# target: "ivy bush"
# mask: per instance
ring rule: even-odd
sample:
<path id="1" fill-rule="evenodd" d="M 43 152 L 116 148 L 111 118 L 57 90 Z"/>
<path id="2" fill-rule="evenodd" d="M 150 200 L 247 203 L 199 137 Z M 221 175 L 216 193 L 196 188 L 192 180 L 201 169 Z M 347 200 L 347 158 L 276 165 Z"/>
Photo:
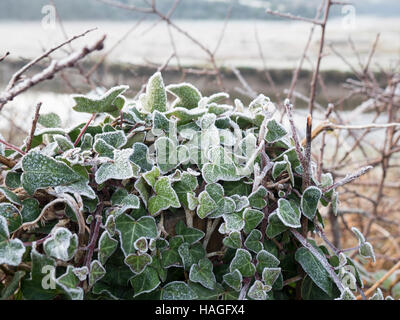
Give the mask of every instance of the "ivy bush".
<path id="1" fill-rule="evenodd" d="M 317 243 L 314 236 L 323 234 L 324 222 L 319 210 L 329 205 L 336 211 L 338 203 L 331 173 L 323 174 L 320 182 L 314 177 L 312 164 L 310 185 L 304 189 L 303 170 L 293 137 L 281 123 L 273 118 L 274 105 L 262 94 L 247 106 L 237 99 L 234 106 L 222 103 L 229 97 L 225 92 L 205 97 L 189 83 L 165 86 L 161 74 L 157 73 L 149 79 L 145 93 L 132 102 L 123 96 L 127 86 L 114 87 L 101 96 L 74 95 L 74 111 L 93 114 L 88 122 L 68 130 L 60 129 L 61 120 L 55 113 L 41 115 L 39 121 L 41 128 L 34 133 L 30 150 L 24 144 L 19 151 L 1 149 L 1 154 L 15 162 L 12 168 L 3 171 L 5 184 L 0 189 L 0 262 L 3 279 L 0 284 L 1 298 L 28 299 L 214 299 L 355 299 L 356 292 L 363 284 L 355 262 L 344 253 Z M 355 228 L 361 256 L 374 258 L 373 248 Z M 379 290 L 374 298 L 384 298 Z"/>

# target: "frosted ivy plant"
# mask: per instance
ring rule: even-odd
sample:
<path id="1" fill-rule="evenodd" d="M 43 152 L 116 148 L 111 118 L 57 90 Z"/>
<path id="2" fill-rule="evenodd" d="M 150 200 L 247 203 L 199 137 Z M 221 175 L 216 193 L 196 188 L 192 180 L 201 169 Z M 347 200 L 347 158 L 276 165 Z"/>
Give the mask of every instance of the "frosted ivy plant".
<path id="1" fill-rule="evenodd" d="M 133 101 L 125 98 L 126 86 L 114 87 L 99 97 L 76 95 L 73 111 L 91 114 L 89 121 L 67 130 L 60 128 L 61 119 L 55 114 L 42 114 L 28 151 L 25 143 L 18 152 L 2 148 L 2 157 L 12 160 L 13 165 L 3 169 L 4 185 L 0 187 L 0 290 L 2 298 L 25 299 L 277 299 L 355 299 L 363 283 L 355 262 L 348 256 L 314 240 L 309 236 L 323 233 L 324 223 L 320 210 L 330 205 L 338 206 L 334 182 L 330 173 L 323 174 L 319 182 L 311 172 L 310 184 L 304 189 L 302 160 L 303 150 L 296 150 L 293 136 L 274 116 L 274 105 L 262 94 L 247 107 L 237 99 L 234 106 L 225 103 L 229 97 L 225 92 L 204 97 L 197 88 L 187 83 L 165 86 L 161 74 L 157 72 L 148 82 L 145 93 Z M 374 259 L 373 248 L 360 232 L 354 228 L 362 257 Z"/>

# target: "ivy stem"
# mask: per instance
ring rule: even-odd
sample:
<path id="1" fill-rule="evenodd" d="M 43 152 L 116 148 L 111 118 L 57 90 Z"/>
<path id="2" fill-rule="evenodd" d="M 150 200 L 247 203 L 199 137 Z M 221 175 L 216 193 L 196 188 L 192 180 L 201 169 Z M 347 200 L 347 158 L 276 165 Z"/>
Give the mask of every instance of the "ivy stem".
<path id="1" fill-rule="evenodd" d="M 207 228 L 206 233 L 203 244 L 203 248 L 206 249 L 208 245 L 210 239 L 219 222 L 220 222 L 220 218 L 216 218 L 211 222 L 210 218 L 207 222 Z"/>
<path id="2" fill-rule="evenodd" d="M 76 147 L 80 140 L 83 135 L 86 131 L 91 122 L 95 119 L 96 115 L 96 113 L 93 113 L 91 117 L 85 125 L 77 138 L 74 144 L 74 147 Z"/>
<path id="3" fill-rule="evenodd" d="M 16 146 L 9 143 L 1 139 L 0 138 L 0 143 L 1 143 L 10 149 L 11 149 L 21 154 L 21 155 L 25 155 L 26 153 Z"/>
<path id="4" fill-rule="evenodd" d="M 90 241 L 88 245 L 88 250 L 85 258 L 85 262 L 84 265 L 89 268 L 97 241 L 98 240 L 100 228 L 102 220 L 102 216 L 101 216 L 103 209 L 104 205 L 101 201 L 100 203 L 96 210 L 95 217 L 96 220 L 94 230 L 91 237 Z"/>
<path id="5" fill-rule="evenodd" d="M 41 238 L 41 239 L 30 242 L 25 242 L 22 244 L 26 247 L 34 246 L 33 245 L 34 243 L 38 245 L 43 243 L 49 238 L 53 235 L 51 234 L 49 234 L 43 238 Z"/>

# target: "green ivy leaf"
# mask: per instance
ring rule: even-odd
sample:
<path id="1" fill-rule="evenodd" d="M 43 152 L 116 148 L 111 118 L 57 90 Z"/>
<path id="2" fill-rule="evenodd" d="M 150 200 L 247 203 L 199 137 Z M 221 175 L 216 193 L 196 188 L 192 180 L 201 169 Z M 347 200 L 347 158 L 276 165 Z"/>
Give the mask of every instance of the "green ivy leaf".
<path id="1" fill-rule="evenodd" d="M 5 196 L 7 200 L 16 205 L 20 205 L 22 204 L 21 201 L 16 194 L 9 190 L 5 187 L 0 186 L 0 192 Z"/>
<path id="2" fill-rule="evenodd" d="M 310 186 L 304 191 L 302 196 L 301 199 L 301 208 L 303 213 L 308 219 L 313 220 L 315 216 L 317 209 L 318 203 L 322 195 L 322 193 L 320 189 L 316 187 L 312 186 Z"/>
<path id="3" fill-rule="evenodd" d="M 21 216 L 24 223 L 33 221 L 34 220 L 39 216 L 41 211 L 39 207 L 39 201 L 33 198 L 28 198 L 22 201 L 22 203 Z"/>
<path id="4" fill-rule="evenodd" d="M 256 253 L 257 253 L 263 249 L 263 246 L 261 242 L 262 235 L 260 231 L 256 229 L 255 229 L 253 230 L 252 230 L 248 237 L 246 239 L 244 243 L 245 247 L 250 250 Z"/>
<path id="5" fill-rule="evenodd" d="M 83 300 L 84 294 L 83 289 L 79 287 L 78 286 L 80 281 L 78 277 L 74 274 L 73 270 L 74 268 L 70 265 L 68 265 L 67 268 L 66 272 L 58 278 L 57 277 L 57 282 L 59 286 L 61 286 L 68 295 L 69 295 L 72 300 Z"/>
<path id="6" fill-rule="evenodd" d="M 130 209 L 138 209 L 140 206 L 140 202 L 139 198 L 135 195 L 133 194 L 129 194 L 127 190 L 122 188 L 118 188 L 113 194 L 111 198 L 111 202 L 113 206 L 118 206 L 119 208 L 116 214 L 117 215 L 119 215 Z"/>
<path id="7" fill-rule="evenodd" d="M 174 189 L 172 188 L 171 183 L 168 177 L 161 177 L 155 184 L 154 188 L 156 195 L 151 197 L 148 202 L 148 209 L 151 215 L 155 215 L 171 207 L 175 208 L 179 208 L 181 206 L 177 195 Z"/>
<path id="8" fill-rule="evenodd" d="M 12 266 L 16 266 L 20 264 L 22 260 L 22 257 L 25 252 L 25 247 L 20 239 L 9 239 L 9 232 L 8 228 L 7 221 L 3 216 L 0 216 L 0 264 L 4 263 Z"/>
<path id="9" fill-rule="evenodd" d="M 118 86 L 112 88 L 101 96 L 97 98 L 92 98 L 82 95 L 74 95 L 73 98 L 76 104 L 72 109 L 78 112 L 91 113 L 101 113 L 105 112 L 108 113 L 113 114 L 117 111 L 119 112 L 121 108 L 121 102 L 117 103 L 117 98 L 129 88 L 128 86 Z"/>
<path id="10" fill-rule="evenodd" d="M 104 231 L 101 236 L 99 240 L 99 247 L 98 258 L 100 262 L 100 263 L 104 265 L 109 257 L 114 253 L 117 248 L 118 245 L 118 241 L 112 238 L 109 233 L 108 231 Z"/>
<path id="11" fill-rule="evenodd" d="M 190 244 L 196 243 L 197 242 L 205 236 L 204 232 L 195 228 L 191 228 L 186 226 L 182 220 L 180 220 L 175 226 L 175 230 L 177 235 L 181 235 L 183 237 L 184 241 Z"/>
<path id="12" fill-rule="evenodd" d="M 68 229 L 62 227 L 52 230 L 51 237 L 45 240 L 43 246 L 45 253 L 49 256 L 65 261 L 71 260 L 76 251 L 78 244 L 78 237 L 76 234 L 72 234 Z"/>
<path id="13" fill-rule="evenodd" d="M 182 244 L 178 247 L 178 252 L 182 260 L 183 264 L 185 270 L 189 270 L 192 265 L 196 263 L 201 259 L 205 257 L 206 253 L 204 248 L 203 247 L 200 243 L 196 243 L 193 245 L 188 245 L 190 244 L 186 242 Z"/>
<path id="14" fill-rule="evenodd" d="M 156 150 L 157 159 L 157 163 L 161 173 L 166 173 L 176 168 L 179 164 L 188 160 L 189 158 L 189 152 L 186 146 L 177 146 L 175 142 L 171 139 L 167 137 L 161 137 L 156 140 L 154 145 Z"/>
<path id="15" fill-rule="evenodd" d="M 198 264 L 193 264 L 190 269 L 189 276 L 189 278 L 191 281 L 199 283 L 205 287 L 205 288 L 212 289 L 215 287 L 216 281 L 215 274 L 214 276 L 213 269 L 213 264 L 206 258 L 199 260 Z"/>
<path id="16" fill-rule="evenodd" d="M 266 300 L 268 296 L 265 289 L 263 284 L 260 280 L 256 280 L 250 288 L 248 292 L 248 297 L 254 300 Z"/>
<path id="17" fill-rule="evenodd" d="M 280 263 L 279 259 L 269 252 L 265 250 L 262 250 L 257 253 L 256 259 L 257 261 L 256 269 L 259 274 L 263 274 L 262 273 L 265 268 L 277 268 Z"/>
<path id="18" fill-rule="evenodd" d="M 57 114 L 53 113 L 48 113 L 44 114 L 40 114 L 38 121 L 38 123 L 47 128 L 57 128 L 61 127 L 61 119 Z"/>
<path id="19" fill-rule="evenodd" d="M 167 97 L 163 79 L 160 72 L 157 72 L 150 78 L 147 84 L 145 96 L 143 100 L 143 107 L 146 111 L 151 113 L 155 110 L 161 112 L 165 112 L 167 109 Z"/>
<path id="20" fill-rule="evenodd" d="M 267 130 L 265 138 L 268 143 L 273 143 L 283 138 L 287 133 L 286 129 L 274 119 L 272 119 L 267 122 Z"/>
<path id="21" fill-rule="evenodd" d="M 12 233 L 19 228 L 22 224 L 22 217 L 20 211 L 13 205 L 9 203 L 0 203 L 0 216 L 5 218 L 7 222 L 8 226 L 8 230 L 11 234 Z"/>
<path id="22" fill-rule="evenodd" d="M 178 98 L 172 103 L 172 108 L 180 107 L 188 109 L 192 109 L 198 107 L 198 104 L 202 96 L 199 90 L 190 83 L 183 83 L 179 84 L 170 85 L 166 87 L 167 91 L 168 91 Z"/>
<path id="23" fill-rule="evenodd" d="M 243 277 L 250 277 L 254 276 L 256 269 L 252 262 L 251 263 L 252 258 L 251 254 L 246 250 L 242 249 L 237 249 L 236 252 L 235 257 L 233 258 L 229 267 L 230 272 L 232 272 L 237 269 L 238 270 L 239 270 Z"/>
<path id="24" fill-rule="evenodd" d="M 106 273 L 106 270 L 98 260 L 93 260 L 90 265 L 89 280 L 89 286 L 91 286 L 91 287 L 98 281 L 104 277 Z"/>
<path id="25" fill-rule="evenodd" d="M 140 167 L 142 172 L 146 172 L 152 170 L 153 166 L 153 161 L 149 159 L 149 151 L 148 147 L 144 144 L 139 142 L 135 142 L 132 147 L 133 151 L 132 155 L 130 156 L 130 160 L 135 164 Z"/>
<path id="26" fill-rule="evenodd" d="M 244 230 L 245 233 L 248 234 L 260 224 L 264 217 L 264 213 L 258 210 L 247 208 L 244 211 L 243 215 L 245 223 Z"/>
<path id="27" fill-rule="evenodd" d="M 29 195 L 33 195 L 36 190 L 42 188 L 52 187 L 72 184 L 82 179 L 82 177 L 64 163 L 51 158 L 34 150 L 26 154 L 22 160 L 22 167 L 23 171 L 22 178 L 22 185 Z"/>
<path id="28" fill-rule="evenodd" d="M 157 271 L 155 269 L 150 266 L 147 266 L 144 271 L 130 279 L 130 282 L 133 288 L 135 293 L 133 297 L 135 298 L 136 297 L 142 294 L 151 292 L 158 288 L 161 282 L 160 282 Z"/>
<path id="29" fill-rule="evenodd" d="M 278 216 L 277 212 L 276 211 L 272 213 L 271 213 L 268 218 L 268 223 L 266 231 L 266 235 L 271 239 L 277 236 L 288 229 L 288 227 L 283 224 Z"/>
<path id="30" fill-rule="evenodd" d="M 296 252 L 295 257 L 296 261 L 301 265 L 303 269 L 319 288 L 321 288 L 324 292 L 330 296 L 334 296 L 335 289 L 337 289 L 330 276 L 321 263 L 307 248 L 299 248 Z"/>
<path id="31" fill-rule="evenodd" d="M 105 133 L 96 134 L 94 138 L 96 143 L 99 140 L 103 140 L 107 145 L 117 149 L 121 148 L 123 146 L 127 143 L 127 138 L 125 134 L 122 130 L 115 130 L 117 131 L 103 132 Z"/>
<path id="32" fill-rule="evenodd" d="M 229 233 L 229 235 L 223 239 L 223 244 L 227 247 L 235 249 L 241 248 L 242 244 L 241 233 L 237 231 L 232 231 L 234 232 Z"/>
<path id="33" fill-rule="evenodd" d="M 157 227 L 155 221 L 153 217 L 145 216 L 137 220 L 135 220 L 131 217 L 125 214 L 122 214 L 115 219 L 116 229 L 119 234 L 121 242 L 121 247 L 125 255 L 126 256 L 136 251 L 134 247 L 134 242 L 141 237 L 144 237 L 148 239 L 152 239 L 157 238 Z"/>
<path id="34" fill-rule="evenodd" d="M 243 279 L 242 275 L 239 270 L 235 269 L 234 271 L 223 275 L 223 280 L 227 285 L 233 289 L 238 292 L 240 291 L 242 287 L 242 283 Z"/>
<path id="35" fill-rule="evenodd" d="M 139 254 L 132 254 L 128 255 L 125 259 L 125 262 L 129 267 L 132 271 L 132 272 L 136 274 L 141 274 L 139 273 L 143 272 L 147 265 L 151 264 L 152 262 L 152 257 L 146 253 L 141 253 Z"/>
<path id="36" fill-rule="evenodd" d="M 267 292 L 271 290 L 274 284 L 278 278 L 281 273 L 281 268 L 271 268 L 265 267 L 262 273 L 262 278 L 265 285 L 264 288 L 265 288 Z"/>
<path id="37" fill-rule="evenodd" d="M 198 298 L 198 296 L 185 282 L 181 281 L 173 281 L 164 286 L 162 294 L 162 299 L 165 300 L 194 300 Z"/>
<path id="38" fill-rule="evenodd" d="M 249 203 L 251 207 L 262 210 L 267 204 L 267 202 L 265 199 L 267 195 L 267 191 L 265 187 L 261 186 L 260 186 L 253 192 L 248 196 Z"/>
<path id="39" fill-rule="evenodd" d="M 130 162 L 129 158 L 132 153 L 132 149 L 125 149 L 119 150 L 115 149 L 114 152 L 114 163 L 104 163 L 96 172 L 95 177 L 96 183 L 101 184 L 110 179 L 115 179 L 122 180 L 131 178 L 137 175 L 139 167 Z"/>
<path id="40" fill-rule="evenodd" d="M 241 177 L 237 174 L 237 169 L 233 161 L 225 151 L 223 147 L 215 147 L 210 149 L 208 154 L 210 162 L 205 164 L 202 169 L 202 173 L 204 180 L 208 183 L 214 183 L 220 180 L 229 181 L 235 181 L 240 180 Z"/>
<path id="41" fill-rule="evenodd" d="M 288 227 L 294 228 L 298 228 L 302 226 L 300 221 L 301 217 L 301 213 L 299 209 L 296 204 L 292 201 L 289 201 L 285 199 L 282 198 L 278 200 L 278 207 L 277 214 L 279 218 L 284 225 Z"/>

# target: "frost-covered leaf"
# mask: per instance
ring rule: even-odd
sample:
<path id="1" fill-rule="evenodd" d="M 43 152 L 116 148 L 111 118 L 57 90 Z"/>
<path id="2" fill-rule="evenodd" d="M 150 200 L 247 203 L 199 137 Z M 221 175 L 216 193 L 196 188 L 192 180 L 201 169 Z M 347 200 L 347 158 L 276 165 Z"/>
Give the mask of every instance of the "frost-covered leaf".
<path id="1" fill-rule="evenodd" d="M 262 273 L 262 278 L 265 285 L 264 289 L 265 288 L 267 292 L 273 289 L 272 288 L 272 287 L 278 278 L 281 272 L 281 268 L 271 268 L 265 267 Z"/>
<path id="2" fill-rule="evenodd" d="M 0 264 L 7 264 L 12 266 L 16 266 L 20 264 L 22 260 L 22 257 L 25 252 L 25 247 L 20 239 L 15 239 L 9 240 L 9 233 L 7 224 L 7 220 L 2 216 L 0 216 Z"/>
<path id="3" fill-rule="evenodd" d="M 116 130 L 118 131 L 103 132 L 105 133 L 97 134 L 95 136 L 95 143 L 99 140 L 103 140 L 106 144 L 114 148 L 120 148 L 126 144 L 127 142 L 127 138 L 125 134 L 122 130 Z"/>
<path id="4" fill-rule="evenodd" d="M 204 180 L 208 183 L 214 183 L 220 180 L 227 181 L 235 181 L 240 180 L 241 177 L 238 175 L 236 166 L 230 156 L 225 152 L 224 148 L 220 147 L 216 147 L 209 150 L 208 156 L 210 160 L 210 163 L 206 163 L 202 168 L 202 172 Z"/>
<path id="5" fill-rule="evenodd" d="M 142 176 L 148 184 L 150 186 L 154 189 L 156 181 L 160 175 L 160 171 L 158 167 L 156 166 L 154 166 L 151 171 L 149 171 L 143 174 Z"/>
<path id="6" fill-rule="evenodd" d="M 190 109 L 196 108 L 202 96 L 199 90 L 190 83 L 183 83 L 179 84 L 170 85 L 166 87 L 167 91 L 168 91 L 178 98 L 172 103 L 172 108 L 179 107 Z"/>
<path id="7" fill-rule="evenodd" d="M 263 246 L 261 242 L 262 235 L 260 231 L 256 229 L 252 230 L 246 239 L 244 243 L 245 247 L 250 250 L 256 253 L 257 253 L 263 249 Z"/>
<path id="8" fill-rule="evenodd" d="M 251 263 L 252 258 L 251 254 L 246 250 L 242 249 L 237 249 L 236 252 L 235 257 L 233 258 L 229 267 L 230 272 L 232 272 L 237 269 L 238 270 L 239 270 L 243 277 L 251 277 L 255 274 L 256 269 L 252 262 Z"/>
<path id="9" fill-rule="evenodd" d="M 15 189 L 21 186 L 21 179 L 22 173 L 18 172 L 11 171 L 7 171 L 5 179 L 5 184 L 8 188 L 13 189 Z"/>
<path id="10" fill-rule="evenodd" d="M 242 275 L 239 270 L 238 271 L 237 269 L 232 272 L 223 275 L 223 280 L 227 285 L 233 289 L 238 292 L 240 291 L 242 287 L 242 283 L 243 279 Z"/>
<path id="11" fill-rule="evenodd" d="M 254 300 L 266 300 L 268 296 L 265 289 L 263 284 L 260 280 L 256 280 L 253 284 L 249 289 L 248 293 L 248 297 Z"/>
<path id="12" fill-rule="evenodd" d="M 104 231 L 101 236 L 99 240 L 99 247 L 98 258 L 100 262 L 100 263 L 104 265 L 109 257 L 114 253 L 117 248 L 118 245 L 118 241 L 112 238 L 109 233 L 108 231 Z"/>
<path id="13" fill-rule="evenodd" d="M 244 196 L 240 196 L 236 194 L 230 197 L 235 203 L 236 209 L 235 207 L 235 212 L 237 212 L 241 211 L 248 206 L 249 206 L 249 202 L 248 197 Z"/>
<path id="14" fill-rule="evenodd" d="M 200 283 L 200 284 L 209 289 L 213 289 L 216 283 L 216 279 L 214 274 L 213 271 L 213 264 L 208 259 L 204 258 L 199 261 L 198 264 L 193 264 L 190 269 L 189 275 L 189 279 L 194 282 Z"/>
<path id="15" fill-rule="evenodd" d="M 273 143 L 279 140 L 284 137 L 287 133 L 286 129 L 274 119 L 272 119 L 267 122 L 267 129 L 265 138 L 268 143 Z"/>
<path id="16" fill-rule="evenodd" d="M 366 242 L 364 241 L 366 241 L 364 236 L 356 227 L 352 227 L 351 229 L 356 236 L 359 242 L 359 244 L 362 244 Z"/>
<path id="17" fill-rule="evenodd" d="M 130 162 L 129 158 L 132 153 L 132 149 L 124 149 L 120 150 L 114 150 L 114 163 L 105 163 L 99 167 L 99 168 L 96 172 L 95 177 L 96 183 L 100 184 L 110 179 L 116 179 L 121 180 L 128 179 L 134 177 L 137 173 L 139 168 L 137 166 Z"/>
<path id="18" fill-rule="evenodd" d="M 209 194 L 207 191 L 202 191 L 199 195 L 198 200 L 199 204 L 197 208 L 197 215 L 202 219 L 203 219 L 209 215 L 214 211 L 217 209 L 217 205 L 213 199 Z"/>
<path id="19" fill-rule="evenodd" d="M 22 184 L 25 190 L 32 196 L 38 188 L 43 188 L 69 185 L 82 179 L 82 177 L 64 163 L 44 155 L 37 151 L 33 150 L 22 158 L 22 167 L 23 171 L 22 178 Z"/>
<path id="20" fill-rule="evenodd" d="M 135 298 L 136 297 L 142 294 L 151 292 L 155 290 L 160 284 L 161 283 L 159 279 L 158 274 L 156 270 L 150 266 L 146 267 L 144 271 L 130 279 L 130 282 L 133 288 L 135 293 L 133 297 Z"/>
<path id="21" fill-rule="evenodd" d="M 16 194 L 8 189 L 8 188 L 0 186 L 0 193 L 1 193 L 5 196 L 7 200 L 14 204 L 19 205 L 23 204 L 21 202 L 21 201 Z"/>
<path id="22" fill-rule="evenodd" d="M 32 250 L 30 255 L 32 263 L 31 274 L 30 278 L 22 280 L 21 285 L 21 289 L 23 297 L 28 300 L 47 300 L 52 299 L 58 294 L 62 293 L 56 281 L 55 274 L 56 276 L 56 264 L 54 259 L 47 256 L 43 254 L 38 253 L 34 246 Z M 55 286 L 51 284 L 57 284 Z"/>
<path id="23" fill-rule="evenodd" d="M 137 254 L 132 254 L 128 255 L 125 259 L 125 263 L 129 266 L 133 273 L 138 274 L 142 272 L 146 267 L 148 265 L 152 263 L 152 257 L 146 253 L 141 253 Z"/>
<path id="24" fill-rule="evenodd" d="M 374 250 L 372 244 L 368 242 L 365 242 L 360 246 L 359 251 L 360 255 L 366 258 L 371 258 L 374 263 L 376 262 L 376 260 Z"/>
<path id="25" fill-rule="evenodd" d="M 47 255 L 61 260 L 66 261 L 70 260 L 74 255 L 76 251 L 78 244 L 78 237 L 76 234 L 72 234 L 68 229 L 61 227 L 52 230 L 51 238 L 46 239 L 43 245 L 44 250 Z"/>
<path id="26" fill-rule="evenodd" d="M 29 222 L 34 220 L 39 216 L 41 211 L 40 212 L 39 204 L 38 200 L 37 200 L 33 198 L 28 198 L 22 201 L 22 205 L 21 214 L 23 222 Z"/>
<path id="27" fill-rule="evenodd" d="M 262 209 L 267 205 L 267 201 L 265 199 L 267 195 L 267 191 L 264 186 L 260 186 L 253 192 L 248 196 L 248 199 L 251 207 L 258 209 Z"/>
<path id="28" fill-rule="evenodd" d="M 53 137 L 57 144 L 60 150 L 64 152 L 70 149 L 73 149 L 74 147 L 73 143 L 64 136 L 62 135 L 54 135 Z"/>
<path id="29" fill-rule="evenodd" d="M 186 242 L 182 244 L 178 247 L 178 252 L 182 260 L 183 264 L 185 270 L 189 270 L 192 265 L 196 263 L 201 259 L 204 258 L 206 253 L 204 248 L 203 247 L 200 243 L 196 243 L 192 245 L 188 245 L 190 244 Z"/>
<path id="30" fill-rule="evenodd" d="M 329 274 L 325 269 L 319 260 L 306 248 L 302 247 L 297 250 L 295 256 L 296 261 L 299 262 L 303 269 L 314 282 L 317 286 L 330 296 L 334 295 L 335 290 L 337 290 L 336 286 L 333 282 Z"/>
<path id="31" fill-rule="evenodd" d="M 341 294 L 339 298 L 335 299 L 336 300 L 356 300 L 356 298 L 355 296 L 349 288 L 345 288 Z"/>
<path id="32" fill-rule="evenodd" d="M 182 281 L 173 281 L 164 286 L 162 294 L 162 299 L 165 300 L 194 300 L 198 298 L 197 294 L 184 282 Z"/>
<path id="33" fill-rule="evenodd" d="M 147 207 L 148 200 L 150 197 L 150 189 L 142 175 L 140 178 L 136 180 L 134 186 L 135 188 L 138 192 L 140 197 L 143 201 L 146 207 Z"/>
<path id="34" fill-rule="evenodd" d="M 146 88 L 146 93 L 143 100 L 143 104 L 144 110 L 151 113 L 155 110 L 161 112 L 165 112 L 167 109 L 167 97 L 163 79 L 160 72 L 157 72 L 149 79 Z"/>
<path id="35" fill-rule="evenodd" d="M 74 267 L 73 270 L 73 274 L 81 281 L 87 280 L 86 279 L 89 273 L 89 271 L 88 267 L 84 266 L 82 267 Z"/>
<path id="36" fill-rule="evenodd" d="M 98 281 L 104 277 L 106 273 L 106 270 L 101 263 L 97 260 L 93 260 L 90 265 L 89 280 L 89 286 L 92 286 Z"/>
<path id="37" fill-rule="evenodd" d="M 195 228 L 191 228 L 186 226 L 183 221 L 180 220 L 176 225 L 175 228 L 176 234 L 182 236 L 185 242 L 191 244 L 195 243 L 204 237 L 204 232 Z"/>
<path id="38" fill-rule="evenodd" d="M 47 128 L 57 128 L 61 126 L 61 119 L 57 114 L 53 113 L 48 113 L 44 114 L 40 114 L 38 121 L 38 123 Z"/>
<path id="39" fill-rule="evenodd" d="M 57 282 L 64 290 L 70 297 L 73 300 L 83 300 L 84 293 L 82 288 L 78 287 L 80 279 L 74 274 L 74 268 L 70 265 L 68 265 L 66 272 L 58 278 L 57 277 Z"/>
<path id="40" fill-rule="evenodd" d="M 111 198 L 111 202 L 113 206 L 118 206 L 119 208 L 116 214 L 117 215 L 119 215 L 130 209 L 138 209 L 140 206 L 140 202 L 139 198 L 135 195 L 133 194 L 129 194 L 127 190 L 122 188 L 116 190 L 113 194 Z"/>
<path id="41" fill-rule="evenodd" d="M 225 214 L 224 213 L 223 218 L 225 222 L 225 226 L 228 231 L 240 231 L 244 228 L 245 224 L 245 222 L 243 218 L 243 212 L 233 212 L 235 213 Z"/>
<path id="42" fill-rule="evenodd" d="M 10 233 L 12 233 L 20 227 L 22 223 L 22 217 L 20 211 L 13 205 L 9 203 L 0 203 L 0 217 L 4 217 L 6 220 L 8 225 L 8 229 Z"/>
<path id="43" fill-rule="evenodd" d="M 198 186 L 198 182 L 197 177 L 192 174 L 188 172 L 183 172 L 181 179 L 178 182 L 174 183 L 173 188 L 177 194 L 179 200 L 184 206 L 188 207 L 188 202 L 187 197 L 189 193 L 195 190 Z"/>
<path id="44" fill-rule="evenodd" d="M 151 197 L 148 202 L 148 209 L 151 215 L 155 215 L 162 211 L 167 209 L 171 207 L 175 208 L 179 208 L 181 206 L 177 195 L 175 191 L 172 187 L 168 177 L 161 177 L 155 184 L 154 188 L 156 195 Z"/>
<path id="45" fill-rule="evenodd" d="M 162 173 L 166 173 L 176 168 L 179 164 L 188 160 L 189 158 L 189 152 L 186 146 L 177 146 L 175 142 L 171 139 L 167 137 L 161 137 L 156 140 L 155 144 L 157 159 L 157 163 L 159 168 Z"/>
<path id="46" fill-rule="evenodd" d="M 121 243 L 121 247 L 125 255 L 126 256 L 137 251 L 134 247 L 134 242 L 141 237 L 149 239 L 157 238 L 157 227 L 154 218 L 147 216 L 142 217 L 136 221 L 132 217 L 125 214 L 122 214 L 115 219 L 116 225 L 116 229 L 120 235 Z"/>
<path id="47" fill-rule="evenodd" d="M 105 112 L 113 114 L 117 111 L 118 113 L 121 109 L 121 101 L 117 102 L 118 97 L 128 89 L 128 86 L 118 86 L 112 88 L 101 96 L 96 98 L 92 98 L 87 96 L 81 95 L 74 95 L 73 98 L 76 104 L 73 108 L 76 112 L 95 113 L 101 113 Z"/>
<path id="48" fill-rule="evenodd" d="M 151 131 L 155 136 L 162 136 L 162 135 L 170 138 L 175 141 L 176 139 L 177 128 L 177 124 L 175 120 L 173 119 L 169 119 L 162 113 L 156 110 L 153 113 L 152 119 L 153 121 L 153 125 Z"/>
<path id="49" fill-rule="evenodd" d="M 114 155 L 114 150 L 116 149 L 107 143 L 102 139 L 97 139 L 94 144 L 93 147 L 94 151 L 95 151 L 102 157 L 107 157 L 111 159 L 113 159 Z"/>
<path id="50" fill-rule="evenodd" d="M 0 300 L 6 300 L 15 293 L 15 291 L 19 288 L 21 279 L 26 275 L 26 272 L 24 271 L 16 271 L 12 279 L 3 290 L 0 291 Z"/>
<path id="51" fill-rule="evenodd" d="M 232 231 L 234 232 L 229 233 L 229 235 L 223 239 L 223 244 L 228 247 L 231 248 L 236 249 L 241 248 L 242 244 L 241 233 L 237 231 Z"/>
<path id="52" fill-rule="evenodd" d="M 153 162 L 149 157 L 149 152 L 148 147 L 144 144 L 139 142 L 135 142 L 132 147 L 133 151 L 132 156 L 131 154 L 130 159 L 132 162 L 140 167 L 142 172 L 144 172 L 152 170 L 153 166 Z"/>
<path id="53" fill-rule="evenodd" d="M 262 273 L 265 268 L 277 268 L 280 263 L 279 259 L 269 252 L 265 250 L 262 250 L 257 253 L 256 259 L 257 261 L 256 269 L 259 274 L 263 274 Z"/>
<path id="54" fill-rule="evenodd" d="M 303 193 L 301 199 L 301 206 L 302 212 L 308 219 L 313 220 L 315 216 L 317 209 L 318 203 L 322 195 L 322 193 L 320 189 L 316 187 L 312 186 L 309 186 Z"/>
<path id="55" fill-rule="evenodd" d="M 147 239 L 145 237 L 141 237 L 134 242 L 134 246 L 137 251 L 139 251 L 139 253 L 143 253 L 147 252 L 149 248 L 148 245 Z"/>
<path id="56" fill-rule="evenodd" d="M 266 231 L 266 235 L 271 239 L 277 236 L 288 229 L 288 227 L 282 223 L 277 213 L 277 211 L 273 211 L 269 216 L 268 219 L 268 223 Z"/>
<path id="57" fill-rule="evenodd" d="M 89 185 L 89 181 L 84 178 L 81 179 L 81 180 L 71 184 L 64 186 L 56 186 L 54 190 L 58 193 L 72 193 L 72 194 L 76 193 L 86 197 L 90 199 L 95 199 L 96 195 L 94 191 Z"/>
<path id="58" fill-rule="evenodd" d="M 292 201 L 289 201 L 285 199 L 282 198 L 278 200 L 278 209 L 277 214 L 281 221 L 284 225 L 293 228 L 297 228 L 301 227 L 301 223 L 300 221 L 301 217 L 301 213 L 299 209 L 296 204 Z"/>
<path id="59" fill-rule="evenodd" d="M 258 210 L 247 208 L 246 208 L 243 214 L 244 220 L 245 222 L 244 231 L 247 235 L 248 234 L 260 224 L 264 217 L 264 213 Z"/>

